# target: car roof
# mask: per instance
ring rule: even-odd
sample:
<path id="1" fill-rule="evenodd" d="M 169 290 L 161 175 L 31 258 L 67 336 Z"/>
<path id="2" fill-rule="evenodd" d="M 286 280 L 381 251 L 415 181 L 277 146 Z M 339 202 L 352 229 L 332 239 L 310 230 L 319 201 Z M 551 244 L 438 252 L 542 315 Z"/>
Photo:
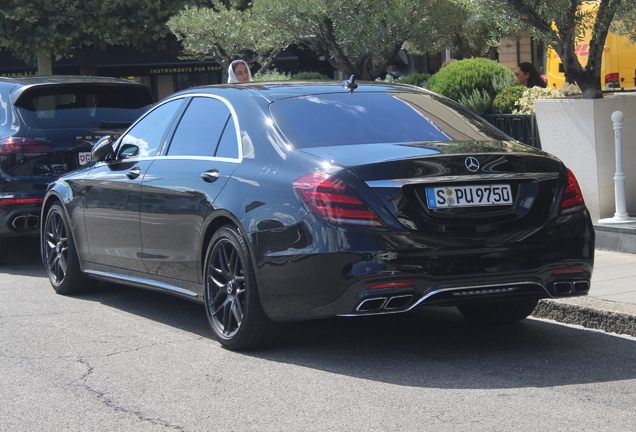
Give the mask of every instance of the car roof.
<path id="1" fill-rule="evenodd" d="M 84 76 L 62 75 L 40 76 L 37 75 L 33 76 L 0 77 L 0 89 L 9 95 L 14 104 L 24 92 L 32 88 L 40 88 L 70 85 L 103 85 L 134 86 L 146 88 L 150 94 L 150 89 L 146 86 L 140 83 L 131 80 L 97 76 Z"/>
<path id="2" fill-rule="evenodd" d="M 218 94 L 229 92 L 233 92 L 233 90 L 244 90 L 248 89 L 259 94 L 270 101 L 274 101 L 291 97 L 310 95 L 338 93 L 350 93 L 349 89 L 344 86 L 342 82 L 333 80 L 335 81 L 278 81 L 223 84 L 195 87 L 178 92 L 179 94 L 198 93 L 204 93 L 208 92 Z M 378 82 L 357 82 L 358 86 L 352 93 L 363 92 L 370 92 L 405 91 L 410 92 L 427 91 L 421 88 L 409 85 Z"/>

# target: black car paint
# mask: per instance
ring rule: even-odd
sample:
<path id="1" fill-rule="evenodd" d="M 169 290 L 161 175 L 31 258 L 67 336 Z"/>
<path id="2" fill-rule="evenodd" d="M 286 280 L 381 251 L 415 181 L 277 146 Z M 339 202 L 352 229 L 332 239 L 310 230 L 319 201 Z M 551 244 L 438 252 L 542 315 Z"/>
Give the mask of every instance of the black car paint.
<path id="1" fill-rule="evenodd" d="M 249 246 L 263 309 L 272 320 L 299 320 L 325 316 L 355 314 L 355 306 L 366 296 L 385 293 L 367 288 L 388 281 L 413 281 L 411 286 L 388 291 L 412 294 L 415 299 L 424 299 L 442 289 L 488 286 L 520 286 L 517 294 L 485 293 L 478 300 L 495 300 L 504 298 L 560 296 L 553 288 L 553 282 L 565 276 L 555 275 L 552 270 L 575 267 L 583 271 L 574 277 L 590 281 L 594 251 L 594 234 L 588 211 L 560 217 L 557 209 L 567 175 L 563 163 L 545 153 L 515 142 L 455 142 L 376 144 L 390 150 L 388 160 L 373 160 L 361 144 L 353 152 L 341 147 L 295 149 L 269 117 L 269 104 L 276 100 L 300 95 L 345 91 L 333 85 L 300 85 L 254 84 L 192 89 L 175 97 L 216 96 L 231 105 L 238 118 L 242 157 L 235 161 L 193 158 L 130 161 L 110 160 L 65 176 L 51 186 L 42 213 L 56 200 L 63 201 L 74 232 L 83 271 L 91 276 L 164 291 L 202 302 L 202 267 L 207 244 L 216 229 L 228 223 L 236 225 Z M 462 210 L 435 212 L 414 204 L 419 186 L 445 178 L 447 182 L 468 175 L 463 163 L 468 155 L 477 158 L 484 169 L 481 176 L 465 177 L 469 182 L 515 180 L 520 199 L 509 210 L 488 210 L 482 215 L 462 217 Z M 316 217 L 297 198 L 290 185 L 302 175 L 311 172 L 324 172 L 338 177 L 355 190 L 382 218 L 386 226 L 373 228 L 330 224 Z M 374 91 L 419 92 L 413 88 L 396 86 L 362 86 L 354 92 Z M 519 221 L 537 196 L 547 198 L 546 209 Z M 224 184 L 207 183 L 200 178 L 201 173 L 217 169 Z M 437 304 L 457 304 L 465 300 L 439 297 L 429 297 Z M 107 179 L 125 180 L 108 191 L 98 189 Z M 139 165 L 138 178 L 123 179 Z M 190 249 L 170 247 L 186 239 Z M 141 236 L 150 235 L 149 248 Z M 167 180 L 177 171 L 178 179 Z M 145 196 L 146 186 L 153 194 Z M 90 221 L 99 216 L 99 224 Z"/>

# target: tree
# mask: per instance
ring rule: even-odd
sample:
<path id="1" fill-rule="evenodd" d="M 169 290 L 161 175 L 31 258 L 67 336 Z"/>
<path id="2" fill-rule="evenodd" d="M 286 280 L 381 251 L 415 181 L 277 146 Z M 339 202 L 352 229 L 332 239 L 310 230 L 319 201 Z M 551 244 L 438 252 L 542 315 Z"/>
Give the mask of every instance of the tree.
<path id="1" fill-rule="evenodd" d="M 292 41 L 291 37 L 286 37 L 284 33 L 275 31 L 269 24 L 249 8 L 243 8 L 239 9 L 213 1 L 211 8 L 204 8 L 188 7 L 168 21 L 168 26 L 187 51 L 196 54 L 211 54 L 222 67 L 223 75 L 223 81 L 227 81 L 227 68 L 232 61 L 239 57 L 248 57 L 251 52 L 258 53 L 262 71 L 267 70 L 279 55 Z"/>
<path id="2" fill-rule="evenodd" d="M 601 62 L 605 42 L 610 26 L 614 20 L 633 8 L 636 4 L 636 0 L 607 0 L 591 1 L 587 3 L 594 7 L 592 11 L 586 11 L 579 7 L 580 1 L 576 0 L 475 0 L 485 7 L 501 8 L 510 12 L 513 17 L 530 25 L 533 30 L 535 36 L 543 40 L 558 53 L 563 65 L 567 81 L 577 83 L 586 99 L 602 98 L 601 85 Z M 589 55 L 587 64 L 582 65 L 575 53 L 575 47 L 586 30 L 590 30 L 592 35 L 589 47 Z"/>
<path id="3" fill-rule="evenodd" d="M 510 21 L 498 9 L 481 8 L 478 3 L 468 0 L 431 0 L 425 26 L 420 24 L 414 31 L 406 45 L 411 51 L 424 53 L 449 48 L 458 53 L 464 58 L 483 57 L 495 60 L 500 42 L 503 38 L 512 38 L 519 37 L 526 30 L 526 26 L 521 26 L 514 21 Z"/>
<path id="4" fill-rule="evenodd" d="M 37 61 L 39 74 L 52 74 L 51 62 L 52 58 L 71 54 L 76 49 L 88 46 L 103 48 L 114 45 L 129 45 L 144 49 L 164 48 L 170 43 L 169 38 L 170 33 L 165 23 L 173 15 L 188 5 L 208 5 L 210 0 L 29 0 L 2 0 L 3 14 L 0 18 L 0 46 L 8 48 L 21 58 L 31 63 Z"/>
<path id="5" fill-rule="evenodd" d="M 414 27 L 425 21 L 430 1 L 418 0 L 297 0 L 293 2 L 286 0 L 254 0 L 253 5 L 254 14 L 263 18 L 275 31 L 290 35 L 296 42 L 324 55 L 333 66 L 347 76 L 352 75 L 362 79 L 374 79 L 385 73 L 387 68 L 410 35 Z"/>

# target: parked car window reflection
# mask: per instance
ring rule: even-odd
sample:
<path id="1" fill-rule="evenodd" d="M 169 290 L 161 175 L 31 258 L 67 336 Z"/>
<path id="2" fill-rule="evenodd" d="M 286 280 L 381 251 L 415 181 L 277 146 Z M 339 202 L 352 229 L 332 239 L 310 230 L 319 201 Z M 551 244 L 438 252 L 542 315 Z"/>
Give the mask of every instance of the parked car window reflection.
<path id="1" fill-rule="evenodd" d="M 120 146 L 120 151 L 127 148 L 126 159 L 134 158 L 155 156 L 163 141 L 166 131 L 172 119 L 183 102 L 183 99 L 178 99 L 164 104 L 153 110 L 134 126 L 127 134 L 123 136 Z M 134 152 L 130 151 L 131 146 L 138 146 L 138 151 Z M 163 125 L 163 127 L 157 127 L 157 125 Z"/>

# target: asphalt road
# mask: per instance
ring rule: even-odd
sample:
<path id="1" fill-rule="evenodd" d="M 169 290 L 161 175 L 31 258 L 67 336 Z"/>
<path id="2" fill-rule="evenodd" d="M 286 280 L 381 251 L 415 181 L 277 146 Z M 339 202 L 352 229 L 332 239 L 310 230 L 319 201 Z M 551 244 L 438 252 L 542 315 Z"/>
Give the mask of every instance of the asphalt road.
<path id="1" fill-rule="evenodd" d="M 624 337 L 533 319 L 505 328 L 476 327 L 466 323 L 454 309 L 427 309 L 416 314 L 362 319 L 343 318 L 291 325 L 279 347 L 247 353 L 228 352 L 212 339 L 202 306 L 166 295 L 109 284 L 98 284 L 90 293 L 73 297 L 56 296 L 45 277 L 35 242 L 22 242 L 0 271 L 0 431 L 377 431 L 636 431 L 636 338 Z"/>

